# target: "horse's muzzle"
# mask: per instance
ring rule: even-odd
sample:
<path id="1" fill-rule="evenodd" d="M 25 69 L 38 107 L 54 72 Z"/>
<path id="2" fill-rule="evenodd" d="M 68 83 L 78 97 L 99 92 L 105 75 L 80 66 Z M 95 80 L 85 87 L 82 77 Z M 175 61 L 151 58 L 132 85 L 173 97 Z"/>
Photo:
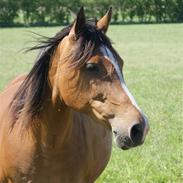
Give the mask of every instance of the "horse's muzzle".
<path id="1" fill-rule="evenodd" d="M 145 137 L 149 129 L 149 127 L 147 123 L 148 122 L 144 120 L 139 123 L 134 123 L 131 128 L 128 129 L 130 130 L 126 130 L 126 133 L 121 132 L 121 130 L 119 129 L 113 129 L 113 133 L 114 135 L 115 141 L 118 147 L 124 150 L 130 149 L 130 148 L 138 146 L 142 144 L 143 144 Z"/>

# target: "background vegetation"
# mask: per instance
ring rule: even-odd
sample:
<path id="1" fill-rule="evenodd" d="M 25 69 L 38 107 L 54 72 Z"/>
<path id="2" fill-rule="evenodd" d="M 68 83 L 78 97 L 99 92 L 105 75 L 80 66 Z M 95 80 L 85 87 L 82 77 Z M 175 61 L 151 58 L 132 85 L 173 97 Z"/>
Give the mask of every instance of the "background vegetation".
<path id="1" fill-rule="evenodd" d="M 183 24 L 154 24 L 152 25 L 128 25 L 118 26 L 116 25 L 110 26 L 108 34 L 114 43 L 114 46 L 125 61 L 124 72 L 127 84 L 130 90 L 134 95 L 139 104 L 149 119 L 151 129 L 143 146 L 126 151 L 122 151 L 114 145 L 111 160 L 103 174 L 95 183 L 183 183 L 183 124 L 182 126 L 183 112 Z M 33 63 L 37 53 L 31 52 L 25 55 L 19 50 L 36 43 L 32 43 L 33 39 L 29 31 L 33 31 L 46 36 L 53 36 L 56 32 L 60 30 L 60 27 L 51 27 L 47 28 L 24 28 L 0 29 L 0 91 L 13 78 L 20 73 L 29 71 Z"/>
<path id="2" fill-rule="evenodd" d="M 142 22 L 183 22 L 183 0 L 33 0 L 0 0 L 0 26 L 21 25 L 47 25 L 68 24 L 72 19 L 72 13 L 75 12 L 76 13 L 81 6 L 85 6 L 87 17 L 99 17 L 104 14 L 110 5 L 112 5 L 114 10 L 114 14 L 112 22 L 116 24 L 123 23 Z"/>

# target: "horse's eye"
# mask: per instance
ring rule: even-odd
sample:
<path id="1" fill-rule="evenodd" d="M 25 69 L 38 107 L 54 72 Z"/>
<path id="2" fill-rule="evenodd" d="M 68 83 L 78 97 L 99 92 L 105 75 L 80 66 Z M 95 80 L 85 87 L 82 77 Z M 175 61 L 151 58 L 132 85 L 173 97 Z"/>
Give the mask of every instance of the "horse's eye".
<path id="1" fill-rule="evenodd" d="M 86 69 L 89 71 L 94 72 L 92 71 L 97 72 L 99 71 L 98 64 L 94 63 L 87 63 L 86 65 Z"/>

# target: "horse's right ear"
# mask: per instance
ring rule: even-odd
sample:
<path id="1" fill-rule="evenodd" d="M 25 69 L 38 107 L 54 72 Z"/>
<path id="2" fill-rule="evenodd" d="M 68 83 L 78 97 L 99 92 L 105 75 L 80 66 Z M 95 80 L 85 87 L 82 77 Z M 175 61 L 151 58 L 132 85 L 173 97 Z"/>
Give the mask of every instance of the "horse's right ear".
<path id="1" fill-rule="evenodd" d="M 83 30 L 85 26 L 85 18 L 84 9 L 85 8 L 81 7 L 74 22 L 69 34 L 69 37 L 74 38 L 72 39 L 77 40 L 77 38 L 78 38 L 80 34 Z"/>

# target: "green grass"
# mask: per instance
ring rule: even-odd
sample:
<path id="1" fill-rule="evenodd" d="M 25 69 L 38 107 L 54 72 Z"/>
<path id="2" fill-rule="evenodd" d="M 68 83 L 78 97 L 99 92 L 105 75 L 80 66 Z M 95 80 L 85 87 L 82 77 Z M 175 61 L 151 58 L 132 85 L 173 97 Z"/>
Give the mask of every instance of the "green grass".
<path id="1" fill-rule="evenodd" d="M 127 84 L 145 113 L 148 116 L 151 128 L 150 132 L 143 146 L 126 151 L 122 151 L 114 145 L 111 159 L 107 167 L 96 183 L 183 183 L 183 24 L 163 24 L 161 25 L 137 25 L 111 26 L 108 33 L 109 37 L 113 40 L 114 46 L 119 52 L 125 62 L 124 72 Z M 38 28 L 0 29 L 0 89 L 1 91 L 7 82 L 18 74 L 26 71 L 30 69 L 34 60 L 35 53 L 22 54 L 20 50 L 26 46 L 32 45 L 33 38 L 29 32 L 30 30 L 38 33 L 50 36 L 56 33 L 60 27 L 55 28 Z"/>

